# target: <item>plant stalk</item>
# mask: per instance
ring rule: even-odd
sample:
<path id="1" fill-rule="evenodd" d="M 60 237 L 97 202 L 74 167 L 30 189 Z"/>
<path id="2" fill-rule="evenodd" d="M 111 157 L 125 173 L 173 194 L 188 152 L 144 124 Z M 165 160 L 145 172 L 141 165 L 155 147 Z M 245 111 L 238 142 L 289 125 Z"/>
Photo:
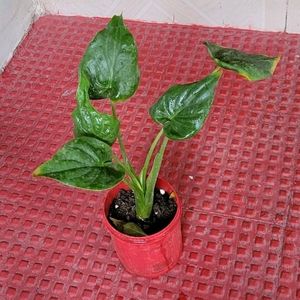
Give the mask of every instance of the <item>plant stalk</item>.
<path id="1" fill-rule="evenodd" d="M 143 205 L 142 206 L 136 205 L 136 214 L 139 219 L 144 220 L 150 217 L 153 205 L 154 191 L 156 183 L 160 169 L 164 153 L 169 139 L 165 136 L 163 140 L 159 150 L 154 159 L 151 171 L 150 172 L 146 181 L 146 191 Z"/>
<path id="2" fill-rule="evenodd" d="M 139 189 L 142 189 L 142 187 L 139 179 L 127 156 L 125 148 L 120 131 L 120 129 L 117 136 L 117 137 L 121 152 L 121 153 L 124 163 L 122 163 L 123 166 L 126 172 L 130 179 L 128 182 L 132 181 L 132 185 L 128 185 L 133 189 L 132 186 L 134 186 Z M 116 112 L 115 104 L 111 101 L 112 112 L 113 116 L 118 120 L 119 120 Z"/>
<path id="3" fill-rule="evenodd" d="M 120 131 L 120 129 L 117 136 L 117 137 L 119 145 L 120 145 L 121 154 L 123 159 L 126 164 L 129 164 L 129 162 L 126 152 L 125 147 L 123 143 L 122 137 Z M 119 120 L 116 112 L 115 104 L 111 101 L 112 113 L 114 117 L 118 120 Z"/>
<path id="4" fill-rule="evenodd" d="M 150 162 L 154 151 L 159 141 L 163 134 L 163 129 L 161 129 L 153 141 L 148 152 L 142 169 L 140 175 L 140 180 L 142 185 L 145 191 L 146 185 L 146 178 Z"/>

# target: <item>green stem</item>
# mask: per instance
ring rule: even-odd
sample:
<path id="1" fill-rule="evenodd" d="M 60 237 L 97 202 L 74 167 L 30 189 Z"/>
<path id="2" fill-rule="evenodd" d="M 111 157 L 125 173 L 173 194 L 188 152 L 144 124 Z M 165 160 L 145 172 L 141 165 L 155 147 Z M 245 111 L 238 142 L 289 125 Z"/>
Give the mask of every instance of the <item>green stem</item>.
<path id="1" fill-rule="evenodd" d="M 154 159 L 151 171 L 150 172 L 146 181 L 146 190 L 144 202 L 142 206 L 136 206 L 136 213 L 137 217 L 143 220 L 149 218 L 153 207 L 154 190 L 161 165 L 164 153 L 168 142 L 168 138 L 164 136 L 164 138 L 161 145 L 159 150 Z"/>
<path id="2" fill-rule="evenodd" d="M 163 134 L 163 129 L 161 129 L 153 141 L 148 152 L 146 157 L 145 162 L 141 171 L 140 176 L 140 180 L 142 185 L 145 190 L 146 186 L 146 177 L 150 162 L 154 151 L 159 141 Z"/>
<path id="3" fill-rule="evenodd" d="M 117 136 L 118 142 L 119 143 L 122 156 L 123 159 L 126 164 L 129 164 L 129 162 L 126 152 L 125 147 L 123 143 L 122 138 L 120 131 L 119 131 Z M 111 101 L 112 113 L 114 117 L 118 120 L 119 120 L 116 112 L 115 104 Z"/>
<path id="4" fill-rule="evenodd" d="M 220 71 L 221 70 L 223 69 L 219 66 L 218 65 L 215 69 L 215 71 L 214 69 L 212 73 L 215 73 Z"/>
<path id="5" fill-rule="evenodd" d="M 123 166 L 125 169 L 125 171 L 130 178 L 130 180 L 134 182 L 136 186 L 142 189 L 142 187 L 139 179 L 128 158 L 122 138 L 120 131 L 119 130 L 117 137 L 121 152 L 122 157 L 124 162 L 123 165 Z M 114 117 L 119 121 L 116 111 L 115 105 L 111 100 L 112 113 Z"/>

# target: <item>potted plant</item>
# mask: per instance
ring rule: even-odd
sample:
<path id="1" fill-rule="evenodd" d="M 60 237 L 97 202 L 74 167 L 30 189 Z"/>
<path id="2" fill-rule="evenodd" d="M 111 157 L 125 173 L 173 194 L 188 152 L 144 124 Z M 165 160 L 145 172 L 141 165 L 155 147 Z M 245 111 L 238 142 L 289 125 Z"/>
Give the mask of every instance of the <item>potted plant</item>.
<path id="1" fill-rule="evenodd" d="M 215 70 L 203 79 L 192 83 L 172 85 L 149 110 L 151 118 L 162 127 L 153 141 L 145 158 L 144 164 L 139 172 L 133 168 L 123 143 L 116 106 L 132 96 L 138 87 L 140 74 L 138 64 L 138 52 L 134 38 L 124 24 L 121 16 L 114 16 L 103 31 L 98 32 L 88 47 L 80 63 L 78 73 L 77 105 L 72 114 L 74 125 L 74 137 L 55 153 L 53 157 L 36 168 L 33 175 L 49 177 L 68 185 L 84 189 L 97 190 L 110 189 L 104 202 L 104 212 L 103 223 L 111 235 L 118 255 L 126 269 L 135 274 L 150 277 L 154 277 L 166 272 L 176 264 L 181 252 L 182 244 L 180 219 L 182 210 L 181 203 L 173 187 L 166 181 L 158 177 L 165 150 L 169 140 L 183 140 L 191 138 L 201 129 L 212 105 L 216 88 L 224 69 L 232 70 L 250 80 L 260 80 L 272 75 L 280 57 L 269 57 L 262 55 L 251 55 L 234 49 L 224 48 L 209 42 L 204 43 L 217 66 Z M 92 100 L 105 99 L 110 102 L 112 114 L 97 111 L 92 104 Z M 117 139 L 122 158 L 113 153 L 112 146 Z"/>

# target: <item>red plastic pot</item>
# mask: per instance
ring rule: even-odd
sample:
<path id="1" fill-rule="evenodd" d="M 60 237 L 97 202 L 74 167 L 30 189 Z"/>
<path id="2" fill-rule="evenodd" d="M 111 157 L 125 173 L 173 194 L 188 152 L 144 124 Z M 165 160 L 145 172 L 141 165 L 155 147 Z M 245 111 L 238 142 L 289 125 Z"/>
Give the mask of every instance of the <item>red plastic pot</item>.
<path id="1" fill-rule="evenodd" d="M 126 235 L 116 230 L 109 222 L 107 218 L 108 212 L 112 201 L 117 195 L 120 189 L 129 189 L 124 183 L 121 183 L 108 192 L 104 204 L 104 213 L 103 224 L 111 235 L 115 250 L 121 262 L 127 271 L 136 275 L 154 278 L 167 272 L 175 266 L 181 254 L 182 250 L 181 218 L 182 212 L 182 205 L 173 187 L 166 181 L 158 178 L 156 186 L 165 190 L 169 193 L 174 192 L 177 205 L 177 211 L 173 219 L 168 226 L 159 232 L 145 237 L 135 237 Z"/>

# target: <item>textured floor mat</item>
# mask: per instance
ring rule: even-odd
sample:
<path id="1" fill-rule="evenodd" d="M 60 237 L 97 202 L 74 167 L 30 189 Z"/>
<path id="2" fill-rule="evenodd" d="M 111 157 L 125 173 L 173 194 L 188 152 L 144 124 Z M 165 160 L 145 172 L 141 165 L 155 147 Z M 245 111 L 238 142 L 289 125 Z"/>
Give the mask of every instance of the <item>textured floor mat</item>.
<path id="1" fill-rule="evenodd" d="M 33 179 L 31 173 L 35 167 L 48 158 L 73 134 L 70 114 L 74 108 L 77 83 L 77 66 L 88 43 L 97 31 L 105 26 L 108 19 L 73 17 L 45 16 L 36 22 L 0 78 L 0 299 L 210 299 L 300 299 L 300 67 L 300 35 L 190 26 L 154 24 L 130 21 L 126 22 L 138 42 L 141 73 L 141 85 L 133 98 L 116 108 L 122 120 L 122 131 L 129 154 L 139 168 L 152 138 L 159 129 L 148 117 L 148 109 L 171 84 L 197 81 L 215 68 L 202 42 L 208 40 L 246 51 L 282 56 L 274 76 L 267 80 L 251 83 L 227 71 L 219 84 L 212 111 L 201 133 L 190 141 L 169 143 L 161 173 L 175 186 L 184 203 L 183 231 L 184 237 L 184 251 L 177 266 L 165 276 L 151 280 L 133 276 L 123 269 L 113 250 L 110 238 L 101 225 L 102 203 L 105 192 L 96 193 L 70 188 L 47 179 Z M 96 105 L 103 110 L 109 109 L 103 100 Z"/>

